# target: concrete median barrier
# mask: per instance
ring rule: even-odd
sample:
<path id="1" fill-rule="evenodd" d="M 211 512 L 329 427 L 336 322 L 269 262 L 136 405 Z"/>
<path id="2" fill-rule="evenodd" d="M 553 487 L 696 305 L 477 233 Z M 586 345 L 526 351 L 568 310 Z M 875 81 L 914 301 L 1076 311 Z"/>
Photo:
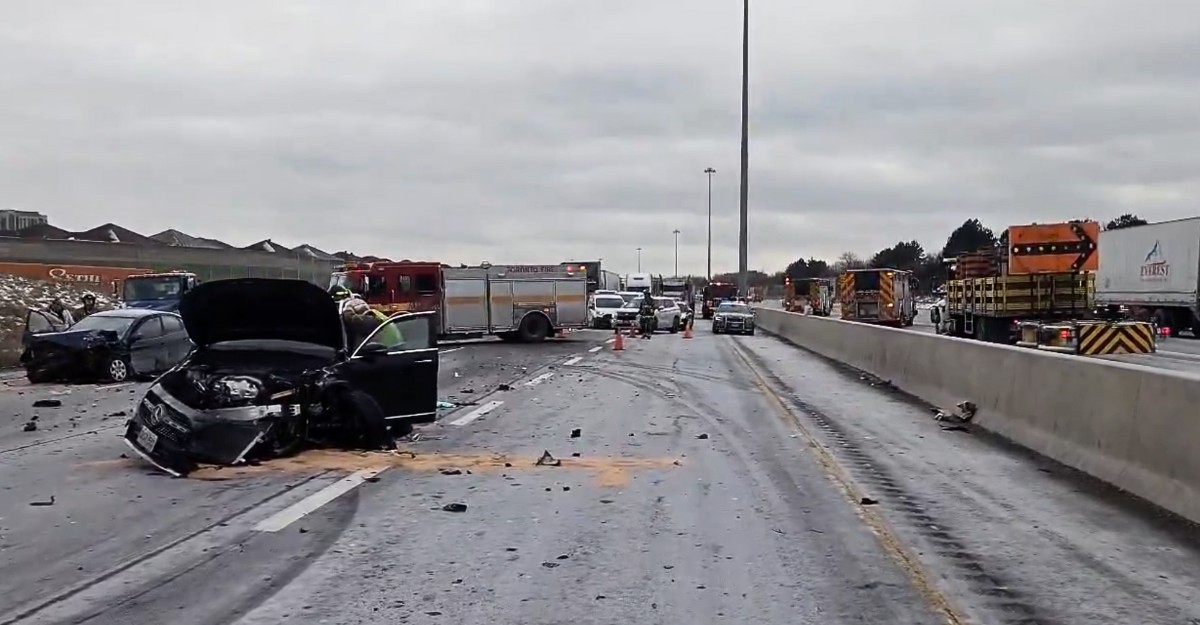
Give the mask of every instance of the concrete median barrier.
<path id="1" fill-rule="evenodd" d="M 1200 405 L 1200 378 L 1156 368 L 979 342 L 759 308 L 758 327 L 816 353 L 890 381 L 900 389 L 937 406 L 949 407 L 965 399 L 977 404 L 976 423 L 1030 449 L 1092 475 L 1196 522 L 1200 522 L 1200 423 L 1195 406 Z"/>

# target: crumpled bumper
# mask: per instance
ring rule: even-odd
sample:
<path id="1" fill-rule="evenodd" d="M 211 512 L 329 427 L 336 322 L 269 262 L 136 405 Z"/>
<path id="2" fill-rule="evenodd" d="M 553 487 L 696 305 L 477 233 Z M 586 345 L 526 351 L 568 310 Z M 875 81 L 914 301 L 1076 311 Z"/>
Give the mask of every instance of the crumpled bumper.
<path id="1" fill-rule="evenodd" d="M 176 476 L 184 476 L 196 469 L 199 464 L 236 465 L 242 463 L 255 447 L 265 437 L 281 415 L 282 406 L 254 406 L 205 411 L 191 409 L 161 390 L 152 388 L 140 402 L 127 426 L 123 441 L 138 455 L 160 469 Z"/>

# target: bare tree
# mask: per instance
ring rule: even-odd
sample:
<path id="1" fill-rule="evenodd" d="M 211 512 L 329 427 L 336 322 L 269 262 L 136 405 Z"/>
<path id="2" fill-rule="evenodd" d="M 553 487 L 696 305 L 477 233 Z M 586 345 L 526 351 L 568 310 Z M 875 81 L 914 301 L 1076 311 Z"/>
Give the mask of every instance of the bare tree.
<path id="1" fill-rule="evenodd" d="M 835 274 L 839 274 L 846 270 L 864 268 L 866 264 L 861 257 L 851 251 L 847 251 L 840 254 L 837 261 L 833 264 L 832 268 Z"/>

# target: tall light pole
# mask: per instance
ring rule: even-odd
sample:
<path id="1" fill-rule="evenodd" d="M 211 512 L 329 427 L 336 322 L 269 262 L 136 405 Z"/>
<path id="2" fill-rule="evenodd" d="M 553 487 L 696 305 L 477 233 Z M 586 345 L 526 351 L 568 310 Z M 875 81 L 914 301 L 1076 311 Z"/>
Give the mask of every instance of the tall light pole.
<path id="1" fill-rule="evenodd" d="M 739 268 L 739 290 L 743 296 L 748 295 L 748 72 L 749 0 L 743 0 L 744 8 L 743 22 L 741 116 L 740 198 Z"/>
<path id="2" fill-rule="evenodd" d="M 637 270 L 640 274 L 641 270 L 641 254 L 642 248 L 640 247 L 636 247 L 637 253 Z"/>
<path id="3" fill-rule="evenodd" d="M 674 237 L 675 252 L 674 269 L 674 277 L 679 277 L 678 263 L 679 241 L 679 236 L 681 232 L 678 228 L 673 231 Z"/>
<path id="4" fill-rule="evenodd" d="M 712 176 L 716 173 L 715 169 L 708 167 L 703 172 L 707 174 L 708 182 L 708 222 L 707 245 L 707 258 L 706 279 L 711 281 L 712 275 L 711 265 L 712 255 Z"/>

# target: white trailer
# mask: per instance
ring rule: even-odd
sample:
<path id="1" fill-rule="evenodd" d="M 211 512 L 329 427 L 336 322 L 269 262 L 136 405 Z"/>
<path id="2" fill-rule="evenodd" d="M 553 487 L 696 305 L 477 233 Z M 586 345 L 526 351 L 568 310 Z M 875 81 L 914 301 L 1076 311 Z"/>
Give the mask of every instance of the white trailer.
<path id="1" fill-rule="evenodd" d="M 652 275 L 648 273 L 631 273 L 626 275 L 625 284 L 625 290 L 629 291 L 644 292 L 649 292 L 653 293 L 653 282 Z"/>
<path id="2" fill-rule="evenodd" d="M 1154 320 L 1160 328 L 1168 328 L 1172 335 L 1189 328 L 1195 332 L 1199 326 L 1198 293 L 1200 289 L 1200 217 L 1102 231 L 1098 243 L 1099 263 L 1096 281 L 1096 302 L 1101 305 L 1124 305 L 1140 320 Z"/>

